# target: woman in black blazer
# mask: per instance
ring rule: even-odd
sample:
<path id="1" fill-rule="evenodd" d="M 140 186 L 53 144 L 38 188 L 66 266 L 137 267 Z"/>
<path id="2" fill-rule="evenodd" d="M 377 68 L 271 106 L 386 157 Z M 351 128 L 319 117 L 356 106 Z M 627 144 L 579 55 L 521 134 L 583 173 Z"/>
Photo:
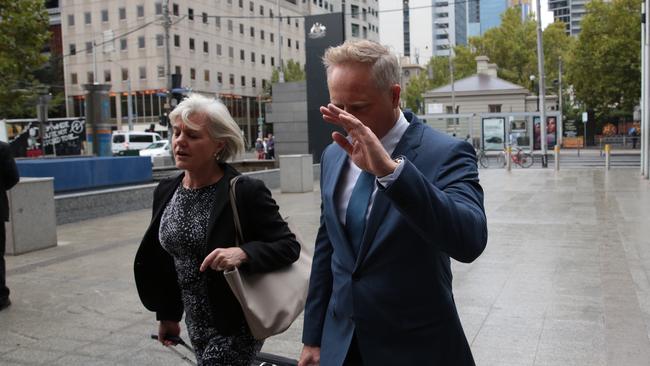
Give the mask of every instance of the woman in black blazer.
<path id="1" fill-rule="evenodd" d="M 278 208 L 269 191 L 261 181 L 250 178 L 240 179 L 237 184 L 237 200 L 241 224 L 244 232 L 244 244 L 235 247 L 235 231 L 232 210 L 229 200 L 229 182 L 238 172 L 224 161 L 236 155 L 244 146 L 239 128 L 221 102 L 194 94 L 179 104 L 170 115 L 173 130 L 172 145 L 177 167 L 185 171 L 177 177 L 161 181 L 154 192 L 152 220 L 136 254 L 134 269 L 137 288 L 142 302 L 147 309 L 155 312 L 159 325 L 159 338 L 166 346 L 173 343 L 166 338 L 180 335 L 180 321 L 183 314 L 199 365 L 249 365 L 262 346 L 262 342 L 253 338 L 246 324 L 240 305 L 227 284 L 221 271 L 238 267 L 243 271 L 258 272 L 271 271 L 293 263 L 299 256 L 300 246 L 279 213 Z"/>

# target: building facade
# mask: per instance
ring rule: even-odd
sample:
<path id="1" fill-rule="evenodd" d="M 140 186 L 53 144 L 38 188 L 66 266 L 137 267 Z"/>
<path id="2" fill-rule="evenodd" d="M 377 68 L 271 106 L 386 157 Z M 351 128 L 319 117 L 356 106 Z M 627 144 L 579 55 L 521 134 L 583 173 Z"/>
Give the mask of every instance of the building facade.
<path id="1" fill-rule="evenodd" d="M 590 0 L 548 0 L 548 9 L 553 12 L 554 21 L 560 21 L 565 23 L 567 35 L 575 36 L 579 34 L 581 30 L 581 22 L 586 13 L 586 8 L 585 6 Z M 605 2 L 609 2 L 609 0 L 604 0 Z"/>
<path id="2" fill-rule="evenodd" d="M 312 3 L 284 0 L 280 2 L 261 0 L 176 0 L 168 2 L 171 24 L 169 32 L 169 74 L 181 74 L 180 89 L 220 97 L 228 107 L 250 142 L 257 133 L 256 119 L 261 115 L 259 100 L 275 68 L 283 61 L 293 60 L 304 66 L 304 28 L 303 15 L 309 12 Z M 137 130 L 159 122 L 159 116 L 165 112 L 166 95 L 169 87 L 163 9 L 163 2 L 115 0 L 95 2 L 67 1 L 61 8 L 61 15 L 67 109 L 68 116 L 84 116 L 84 85 L 96 82 L 111 84 L 110 115 L 118 129 L 123 128 L 129 114 L 127 96 L 132 95 L 132 114 Z"/>

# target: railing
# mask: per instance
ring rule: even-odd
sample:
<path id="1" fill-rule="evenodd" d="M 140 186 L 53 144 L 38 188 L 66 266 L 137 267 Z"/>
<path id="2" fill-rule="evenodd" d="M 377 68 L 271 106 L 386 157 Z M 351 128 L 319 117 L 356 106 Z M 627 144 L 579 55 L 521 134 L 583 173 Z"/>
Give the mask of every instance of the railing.
<path id="1" fill-rule="evenodd" d="M 602 152 L 606 145 L 614 146 L 620 148 L 628 148 L 633 149 L 640 145 L 640 140 L 639 136 L 615 135 L 617 136 L 604 136 L 598 137 L 599 144 L 599 148 Z"/>

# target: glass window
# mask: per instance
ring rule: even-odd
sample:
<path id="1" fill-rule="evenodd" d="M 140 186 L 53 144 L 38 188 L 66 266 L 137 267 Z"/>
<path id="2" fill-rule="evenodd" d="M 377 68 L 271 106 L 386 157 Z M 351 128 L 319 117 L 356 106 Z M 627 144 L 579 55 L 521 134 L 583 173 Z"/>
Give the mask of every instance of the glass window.
<path id="1" fill-rule="evenodd" d="M 228 31 L 232 32 L 233 30 L 233 24 L 232 20 L 228 20 L 228 24 L 227 27 Z"/>
<path id="2" fill-rule="evenodd" d="M 239 24 L 239 30 L 240 34 L 244 34 L 244 26 L 243 24 Z"/>
<path id="3" fill-rule="evenodd" d="M 156 37 L 156 46 L 158 47 L 162 47 L 164 44 L 164 35 L 162 34 L 157 34 Z"/>
<path id="4" fill-rule="evenodd" d="M 274 59 L 273 55 L 270 60 L 270 62 L 271 66 L 275 66 Z"/>
<path id="5" fill-rule="evenodd" d="M 250 12 L 254 12 L 254 4 L 251 0 L 251 2 L 249 2 L 249 10 Z"/>
<path id="6" fill-rule="evenodd" d="M 90 12 L 85 12 L 84 15 L 84 20 L 86 25 L 92 24 L 91 23 L 92 17 Z"/>
<path id="7" fill-rule="evenodd" d="M 216 27 L 219 28 L 221 27 L 221 18 L 217 16 L 216 18 L 215 16 L 215 19 Z"/>
<path id="8" fill-rule="evenodd" d="M 260 39 L 264 40 L 265 38 L 265 32 L 264 30 L 260 30 Z"/>
<path id="9" fill-rule="evenodd" d="M 75 19 L 74 14 L 69 14 L 68 17 L 68 26 L 74 26 L 75 24 Z"/>
<path id="10" fill-rule="evenodd" d="M 157 74 L 158 78 L 164 78 L 165 76 L 165 67 L 160 65 L 158 65 L 157 68 Z"/>
<path id="11" fill-rule="evenodd" d="M 137 5 L 137 17 L 140 18 L 144 17 L 144 6 L 142 5 Z"/>
<path id="12" fill-rule="evenodd" d="M 220 84 L 224 83 L 223 82 L 223 76 L 222 72 L 218 72 L 217 75 L 217 82 Z"/>
<path id="13" fill-rule="evenodd" d="M 111 82 L 111 71 L 109 70 L 104 70 L 104 82 Z"/>
<path id="14" fill-rule="evenodd" d="M 181 66 L 177 65 L 175 67 L 175 74 L 180 75 L 182 73 L 181 70 Z"/>
<path id="15" fill-rule="evenodd" d="M 262 17 L 264 14 L 264 6 L 262 5 L 260 5 L 259 9 L 259 13 Z"/>
<path id="16" fill-rule="evenodd" d="M 210 71 L 208 70 L 204 70 L 204 79 L 207 83 L 208 82 L 210 81 Z"/>
<path id="17" fill-rule="evenodd" d="M 179 5 L 174 3 L 172 7 L 173 11 L 172 12 L 174 16 L 179 16 Z"/>
<path id="18" fill-rule="evenodd" d="M 178 35 L 174 35 L 174 46 L 176 47 L 180 47 L 180 36 Z"/>
<path id="19" fill-rule="evenodd" d="M 156 4 L 155 2 L 155 14 L 157 15 L 161 15 L 162 13 L 162 3 L 157 2 Z"/>
<path id="20" fill-rule="evenodd" d="M 122 68 L 121 71 L 122 77 L 122 81 L 127 81 L 129 79 L 129 75 L 128 70 L 127 68 Z"/>
<path id="21" fill-rule="evenodd" d="M 351 17 L 355 19 L 358 19 L 359 17 L 359 7 L 356 5 L 351 5 Z"/>
<path id="22" fill-rule="evenodd" d="M 255 32 L 254 27 L 250 27 L 250 36 L 254 38 L 255 34 Z"/>
<path id="23" fill-rule="evenodd" d="M 246 79 L 244 75 L 242 75 L 241 78 L 241 86 L 245 86 L 246 84 Z"/>
<path id="24" fill-rule="evenodd" d="M 87 83 L 94 83 L 94 75 L 92 71 L 88 71 L 90 72 L 87 72 Z"/>
<path id="25" fill-rule="evenodd" d="M 71 84 L 77 84 L 78 82 L 78 80 L 77 73 L 71 73 L 70 76 Z"/>
<path id="26" fill-rule="evenodd" d="M 102 11 L 101 9 L 101 21 L 104 22 L 108 22 L 109 18 L 108 10 L 107 9 L 103 9 Z"/>
<path id="27" fill-rule="evenodd" d="M 265 64 L 265 56 L 263 53 L 261 56 L 261 64 Z"/>
<path id="28" fill-rule="evenodd" d="M 146 68 L 147 67 L 141 66 L 139 68 L 139 78 L 141 79 L 145 79 L 147 78 L 146 73 L 147 75 Z"/>
<path id="29" fill-rule="evenodd" d="M 69 47 L 69 54 L 72 55 L 76 55 L 76 45 L 74 44 L 70 44 Z"/>
<path id="30" fill-rule="evenodd" d="M 140 49 L 145 48 L 145 37 L 143 36 L 139 36 L 138 39 L 138 46 Z"/>
<path id="31" fill-rule="evenodd" d="M 251 52 L 251 62 L 254 63 L 255 63 L 255 52 Z"/>
<path id="32" fill-rule="evenodd" d="M 229 81 L 230 85 L 234 85 L 234 74 L 229 74 Z"/>
<path id="33" fill-rule="evenodd" d="M 209 42 L 205 41 L 203 43 L 203 52 L 205 53 L 209 53 L 209 48 L 208 43 Z"/>
<path id="34" fill-rule="evenodd" d="M 188 8 L 188 20 L 193 21 L 194 19 L 194 12 L 193 8 Z"/>
<path id="35" fill-rule="evenodd" d="M 352 22 L 351 27 L 351 33 L 352 37 L 359 37 L 359 25 L 357 24 L 353 24 Z"/>
<path id="36" fill-rule="evenodd" d="M 229 45 L 228 54 L 230 58 L 233 58 L 234 56 L 234 48 L 230 46 Z"/>
<path id="37" fill-rule="evenodd" d="M 123 38 L 124 39 L 120 39 L 120 50 L 123 51 L 127 50 L 127 39 Z"/>
<path id="38" fill-rule="evenodd" d="M 119 20 L 126 20 L 126 9 L 123 7 L 122 7 L 118 9 L 119 16 Z"/>
<path id="39" fill-rule="evenodd" d="M 208 24 L 208 14 L 204 12 L 202 14 L 202 21 L 204 24 Z"/>
<path id="40" fill-rule="evenodd" d="M 221 44 L 217 44 L 216 49 L 217 55 L 220 56 L 222 55 L 222 48 Z"/>
<path id="41" fill-rule="evenodd" d="M 195 49 L 195 42 L 193 38 L 189 38 L 189 49 L 192 51 L 196 50 Z"/>
<path id="42" fill-rule="evenodd" d="M 86 49 L 86 53 L 91 54 L 93 51 L 93 46 L 92 42 L 86 42 L 85 45 Z"/>
<path id="43" fill-rule="evenodd" d="M 240 59 L 241 61 L 245 61 L 245 52 L 244 50 L 240 50 Z"/>
<path id="44" fill-rule="evenodd" d="M 196 70 L 194 68 L 190 68 L 190 79 L 192 80 L 196 80 Z"/>

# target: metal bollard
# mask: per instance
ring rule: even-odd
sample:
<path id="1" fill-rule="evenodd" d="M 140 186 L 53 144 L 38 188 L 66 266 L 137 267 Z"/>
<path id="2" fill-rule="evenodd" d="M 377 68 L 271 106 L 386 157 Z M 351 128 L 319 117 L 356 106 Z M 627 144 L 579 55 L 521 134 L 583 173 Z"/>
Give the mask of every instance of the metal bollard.
<path id="1" fill-rule="evenodd" d="M 607 144 L 605 146 L 605 164 L 606 170 L 609 170 L 610 168 L 610 146 L 611 145 Z"/>
<path id="2" fill-rule="evenodd" d="M 512 160 L 511 158 L 512 150 L 511 146 L 508 146 L 506 149 L 506 157 L 505 155 L 506 163 L 506 167 L 507 171 L 511 171 L 511 164 Z"/>
<path id="3" fill-rule="evenodd" d="M 559 145 L 555 145 L 554 150 L 555 167 L 555 171 L 559 171 L 560 169 L 560 149 Z"/>

